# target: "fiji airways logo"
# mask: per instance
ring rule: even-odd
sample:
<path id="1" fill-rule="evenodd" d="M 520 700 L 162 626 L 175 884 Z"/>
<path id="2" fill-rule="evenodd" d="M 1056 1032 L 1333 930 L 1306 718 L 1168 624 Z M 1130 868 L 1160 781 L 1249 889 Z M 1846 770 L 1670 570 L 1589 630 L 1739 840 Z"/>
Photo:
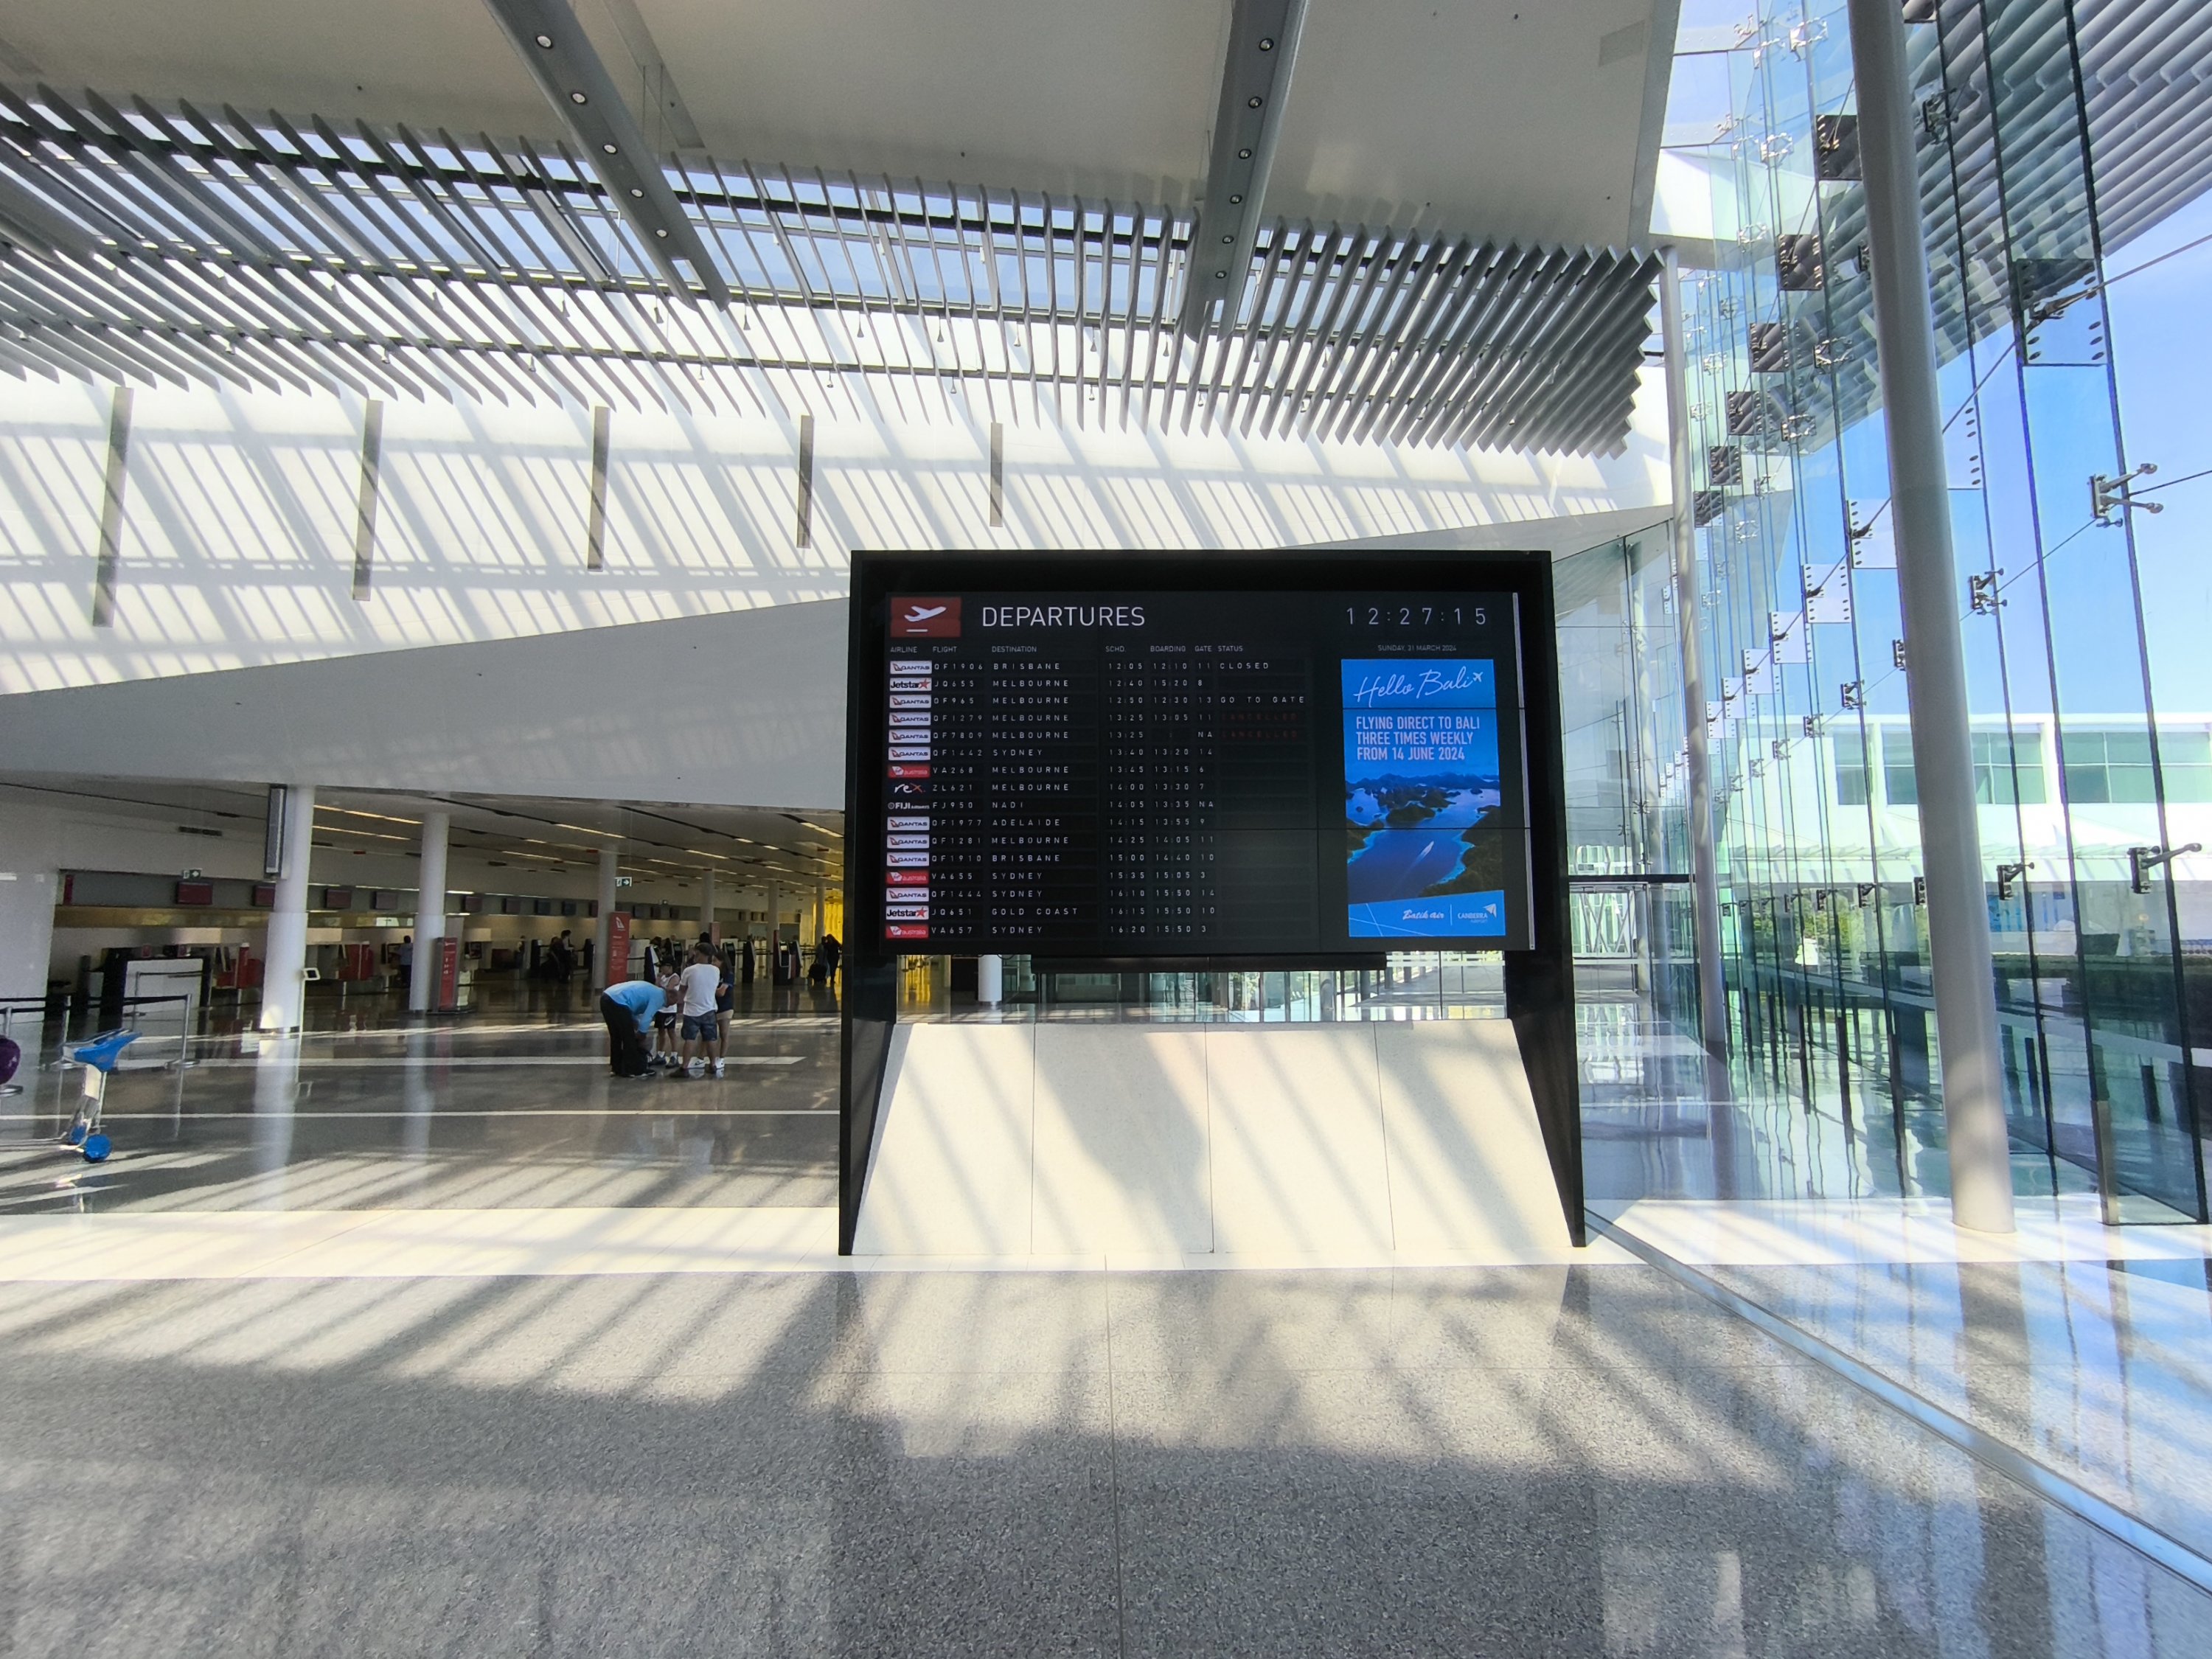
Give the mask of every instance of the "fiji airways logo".
<path id="1" fill-rule="evenodd" d="M 895 599 L 891 607 L 890 636 L 894 638 L 956 638 L 961 635 L 961 600 L 957 599 Z"/>

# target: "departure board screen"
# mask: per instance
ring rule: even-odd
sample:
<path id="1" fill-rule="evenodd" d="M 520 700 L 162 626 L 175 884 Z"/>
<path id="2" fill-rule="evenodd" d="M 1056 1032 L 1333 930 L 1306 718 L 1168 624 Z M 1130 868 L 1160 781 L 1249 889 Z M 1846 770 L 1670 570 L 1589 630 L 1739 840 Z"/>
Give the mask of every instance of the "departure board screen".
<path id="1" fill-rule="evenodd" d="M 1511 591 L 892 591 L 872 628 L 882 658 L 880 708 L 854 711 L 866 768 L 880 768 L 882 846 L 850 848 L 857 870 L 879 872 L 883 946 L 892 952 L 1026 952 L 1058 957 L 1322 955 L 1409 948 L 1528 949 L 1533 940 L 1519 599 Z"/>

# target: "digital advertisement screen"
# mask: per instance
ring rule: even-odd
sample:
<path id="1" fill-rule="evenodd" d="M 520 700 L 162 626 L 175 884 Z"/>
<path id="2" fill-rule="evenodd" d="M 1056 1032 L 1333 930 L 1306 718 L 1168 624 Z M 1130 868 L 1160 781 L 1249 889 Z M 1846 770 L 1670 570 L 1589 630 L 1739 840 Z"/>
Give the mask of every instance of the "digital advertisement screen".
<path id="1" fill-rule="evenodd" d="M 1369 954 L 1379 949 L 1530 949 L 1530 857 L 1519 605 L 1514 593 L 1443 591 L 894 592 L 881 613 L 881 708 L 854 711 L 863 767 L 881 769 L 882 847 L 851 848 L 859 869 L 879 872 L 883 945 L 896 952 L 1029 952 L 1061 957 Z"/>

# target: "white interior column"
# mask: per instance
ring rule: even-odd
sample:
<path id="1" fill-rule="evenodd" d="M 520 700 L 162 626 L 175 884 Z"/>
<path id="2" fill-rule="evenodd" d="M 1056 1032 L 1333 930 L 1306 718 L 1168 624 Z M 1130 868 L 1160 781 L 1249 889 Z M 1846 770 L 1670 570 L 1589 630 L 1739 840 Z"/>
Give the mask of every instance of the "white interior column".
<path id="1" fill-rule="evenodd" d="M 980 955 L 977 959 L 977 1000 L 981 1006 L 995 1006 L 1001 1002 L 1003 995 L 1003 963 L 1001 956 L 995 954 Z"/>
<path id="2" fill-rule="evenodd" d="M 437 943 L 444 934 L 451 813 L 439 811 L 426 813 L 421 826 L 417 903 L 412 968 L 409 986 L 409 1007 L 412 1012 L 427 1012 L 432 1006 L 434 988 L 439 978 Z"/>
<path id="3" fill-rule="evenodd" d="M 0 818 L 0 997 L 40 999 L 46 994 L 51 963 L 52 920 L 58 893 L 58 870 L 54 833 L 43 810 L 12 801 L 4 818 Z M 14 1035 L 28 1057 L 37 1052 L 41 1020 L 34 1011 L 21 1010 L 12 1022 Z"/>
<path id="4" fill-rule="evenodd" d="M 611 918 L 617 904 L 618 890 L 617 884 L 620 842 L 611 838 L 602 841 L 598 850 L 598 911 L 592 986 L 600 990 L 620 981 L 626 973 L 626 963 L 614 963 L 610 959 L 611 946 Z"/>
<path id="5" fill-rule="evenodd" d="M 258 1027 L 264 1031 L 290 1031 L 301 1027 L 304 994 L 301 975 L 305 966 L 314 786 L 297 783 L 289 787 L 283 808 L 283 867 L 275 884 L 274 905 L 268 923 L 265 965 Z"/>
<path id="6" fill-rule="evenodd" d="M 1891 476 L 1891 508 L 1907 657 L 1907 692 L 1929 929 L 1931 969 L 1954 1224 L 1979 1231 L 2010 1233 L 2015 1223 L 1984 862 L 1981 855 L 1941 405 L 1915 146 L 1917 106 L 1907 65 L 1905 28 L 1897 0 L 1850 0 L 1849 18 L 1856 86 L 1875 338 Z"/>

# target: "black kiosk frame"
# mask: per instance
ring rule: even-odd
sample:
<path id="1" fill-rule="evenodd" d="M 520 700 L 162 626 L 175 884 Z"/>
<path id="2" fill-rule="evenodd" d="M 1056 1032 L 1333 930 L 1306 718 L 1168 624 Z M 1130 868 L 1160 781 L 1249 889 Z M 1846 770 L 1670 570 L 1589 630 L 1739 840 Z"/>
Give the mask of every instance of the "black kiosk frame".
<path id="1" fill-rule="evenodd" d="M 1513 937 L 1503 951 L 1506 1002 L 1570 1234 L 1577 1248 L 1586 1243 L 1555 610 L 1550 556 L 1541 552 L 1192 552 L 1176 553 L 855 552 L 853 563 L 848 641 L 844 989 L 842 1000 L 839 1253 L 851 1254 L 877 1127 L 897 1006 L 898 941 L 886 937 L 885 837 L 891 833 L 894 738 L 890 719 L 894 601 L 915 595 L 1067 596 L 1090 623 L 1117 597 L 1249 594 L 1259 607 L 1277 595 L 1333 596 L 1349 608 L 1380 595 L 1511 595 L 1522 734 L 1518 783 L 1526 814 L 1526 904 L 1514 903 Z M 1141 951 L 1070 949 L 1066 942 L 977 941 L 971 937 L 958 950 L 1093 959 L 1102 966 L 1170 972 L 1224 955 L 1218 944 L 1147 943 Z M 1336 939 L 1279 951 L 1237 953 L 1243 968 L 1352 967 L 1373 959 L 1389 940 Z M 1498 948 L 1464 939 L 1407 943 L 1412 948 Z M 946 624 L 932 616 L 905 628 L 921 637 Z M 941 954 L 944 947 L 918 939 L 919 949 Z"/>

